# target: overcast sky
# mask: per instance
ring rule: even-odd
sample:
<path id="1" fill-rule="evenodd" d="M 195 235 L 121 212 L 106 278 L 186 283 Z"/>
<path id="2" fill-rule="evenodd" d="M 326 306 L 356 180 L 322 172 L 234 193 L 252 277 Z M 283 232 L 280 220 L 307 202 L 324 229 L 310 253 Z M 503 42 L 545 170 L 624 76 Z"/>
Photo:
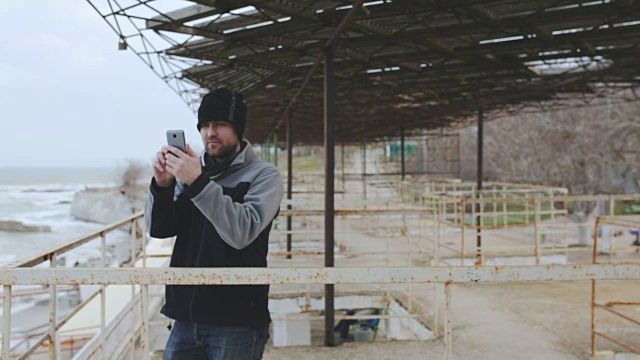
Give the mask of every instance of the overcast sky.
<path id="1" fill-rule="evenodd" d="M 200 143 L 194 115 L 184 102 L 131 51 L 117 51 L 118 37 L 84 0 L 60 1 L 46 1 L 0 0 L 0 135 L 0 167 L 19 166 L 120 166 L 130 159 L 149 161 L 166 140 L 164 132 L 168 129 L 185 129 L 188 142 Z"/>

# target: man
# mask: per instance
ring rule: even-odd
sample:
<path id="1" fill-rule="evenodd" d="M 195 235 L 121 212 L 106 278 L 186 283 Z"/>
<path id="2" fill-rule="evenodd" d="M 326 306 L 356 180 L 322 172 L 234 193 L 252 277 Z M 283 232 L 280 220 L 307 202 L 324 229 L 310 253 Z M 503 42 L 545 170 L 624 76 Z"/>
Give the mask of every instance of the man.
<path id="1" fill-rule="evenodd" d="M 176 237 L 170 267 L 266 267 L 269 236 L 272 222 L 277 215 L 282 197 L 282 181 L 278 170 L 272 165 L 257 158 L 249 142 L 242 139 L 246 123 L 246 105 L 241 94 L 220 88 L 204 96 L 198 111 L 198 126 L 205 149 L 200 157 L 187 145 L 186 153 L 172 146 L 163 147 L 154 160 L 153 169 L 154 173 L 145 212 L 145 219 L 151 236 L 157 238 Z M 175 320 L 164 354 L 164 359 L 261 359 L 269 334 L 268 285 L 186 286 L 166 285 L 166 302 L 160 312 Z"/>
<path id="2" fill-rule="evenodd" d="M 640 248 L 640 229 L 636 228 L 632 228 L 631 230 L 630 228 L 630 234 L 635 236 L 635 240 L 632 244 L 632 246 L 639 246 Z M 638 250 L 635 251 L 638 252 Z"/>
<path id="3" fill-rule="evenodd" d="M 335 327 L 333 331 L 339 332 L 339 342 L 344 343 L 349 341 L 349 331 L 352 324 L 361 323 L 361 327 L 373 329 L 377 327 L 379 323 L 379 319 L 370 319 L 365 321 L 352 319 L 341 319 Z M 368 309 L 351 310 L 347 310 L 346 314 L 347 316 L 362 315 L 378 315 L 380 310 L 372 308 L 366 308 Z"/>

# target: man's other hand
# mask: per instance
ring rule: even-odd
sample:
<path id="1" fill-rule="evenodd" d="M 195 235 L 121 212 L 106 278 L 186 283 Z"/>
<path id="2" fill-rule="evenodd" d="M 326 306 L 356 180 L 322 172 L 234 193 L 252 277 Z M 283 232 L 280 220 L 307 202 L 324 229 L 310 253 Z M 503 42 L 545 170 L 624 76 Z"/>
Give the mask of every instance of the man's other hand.
<path id="1" fill-rule="evenodd" d="M 187 144 L 186 150 L 187 150 L 186 154 L 179 149 L 172 146 L 167 146 L 167 153 L 165 154 L 166 166 L 167 171 L 174 176 L 187 185 L 190 185 L 202 174 L 200 158 Z"/>
<path id="2" fill-rule="evenodd" d="M 156 155 L 153 162 L 153 171 L 155 180 L 159 187 L 167 187 L 171 185 L 175 177 L 170 173 L 167 170 L 165 155 L 168 150 L 164 146 Z"/>

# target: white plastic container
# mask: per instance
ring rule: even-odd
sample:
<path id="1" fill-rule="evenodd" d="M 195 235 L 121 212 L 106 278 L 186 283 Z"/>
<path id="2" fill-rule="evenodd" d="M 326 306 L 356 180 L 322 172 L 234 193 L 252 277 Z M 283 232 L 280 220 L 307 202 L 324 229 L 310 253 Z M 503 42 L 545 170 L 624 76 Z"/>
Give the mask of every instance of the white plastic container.
<path id="1" fill-rule="evenodd" d="M 357 327 L 354 334 L 355 336 L 355 342 L 372 342 L 373 340 L 373 331 L 369 328 L 363 328 Z"/>

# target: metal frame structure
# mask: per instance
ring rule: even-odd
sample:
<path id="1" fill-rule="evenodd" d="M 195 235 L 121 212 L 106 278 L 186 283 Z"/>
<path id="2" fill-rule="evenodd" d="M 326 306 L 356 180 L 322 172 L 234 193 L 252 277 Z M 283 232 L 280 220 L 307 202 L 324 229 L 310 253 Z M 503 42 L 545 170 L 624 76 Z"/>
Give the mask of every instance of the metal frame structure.
<path id="1" fill-rule="evenodd" d="M 253 116 L 261 119 L 247 127 L 247 137 L 258 143 L 274 132 L 284 137 L 288 109 L 296 108 L 297 143 L 320 144 L 323 83 L 316 71 L 323 59 L 323 48 L 335 44 L 337 90 L 336 97 L 336 142 L 351 143 L 364 137 L 372 139 L 394 133 L 402 127 L 408 132 L 419 129 L 434 129 L 472 120 L 481 106 L 488 119 L 507 113 L 589 104 L 600 97 L 624 89 L 637 89 L 639 81 L 640 3 L 626 0 L 549 0 L 530 2 L 501 0 L 433 2 L 409 0 L 385 1 L 308 0 L 292 2 L 276 0 L 196 0 L 193 5 L 176 10 L 162 0 L 87 0 L 119 36 L 121 49 L 130 48 L 194 109 L 203 91 L 224 85 L 247 94 Z"/>

